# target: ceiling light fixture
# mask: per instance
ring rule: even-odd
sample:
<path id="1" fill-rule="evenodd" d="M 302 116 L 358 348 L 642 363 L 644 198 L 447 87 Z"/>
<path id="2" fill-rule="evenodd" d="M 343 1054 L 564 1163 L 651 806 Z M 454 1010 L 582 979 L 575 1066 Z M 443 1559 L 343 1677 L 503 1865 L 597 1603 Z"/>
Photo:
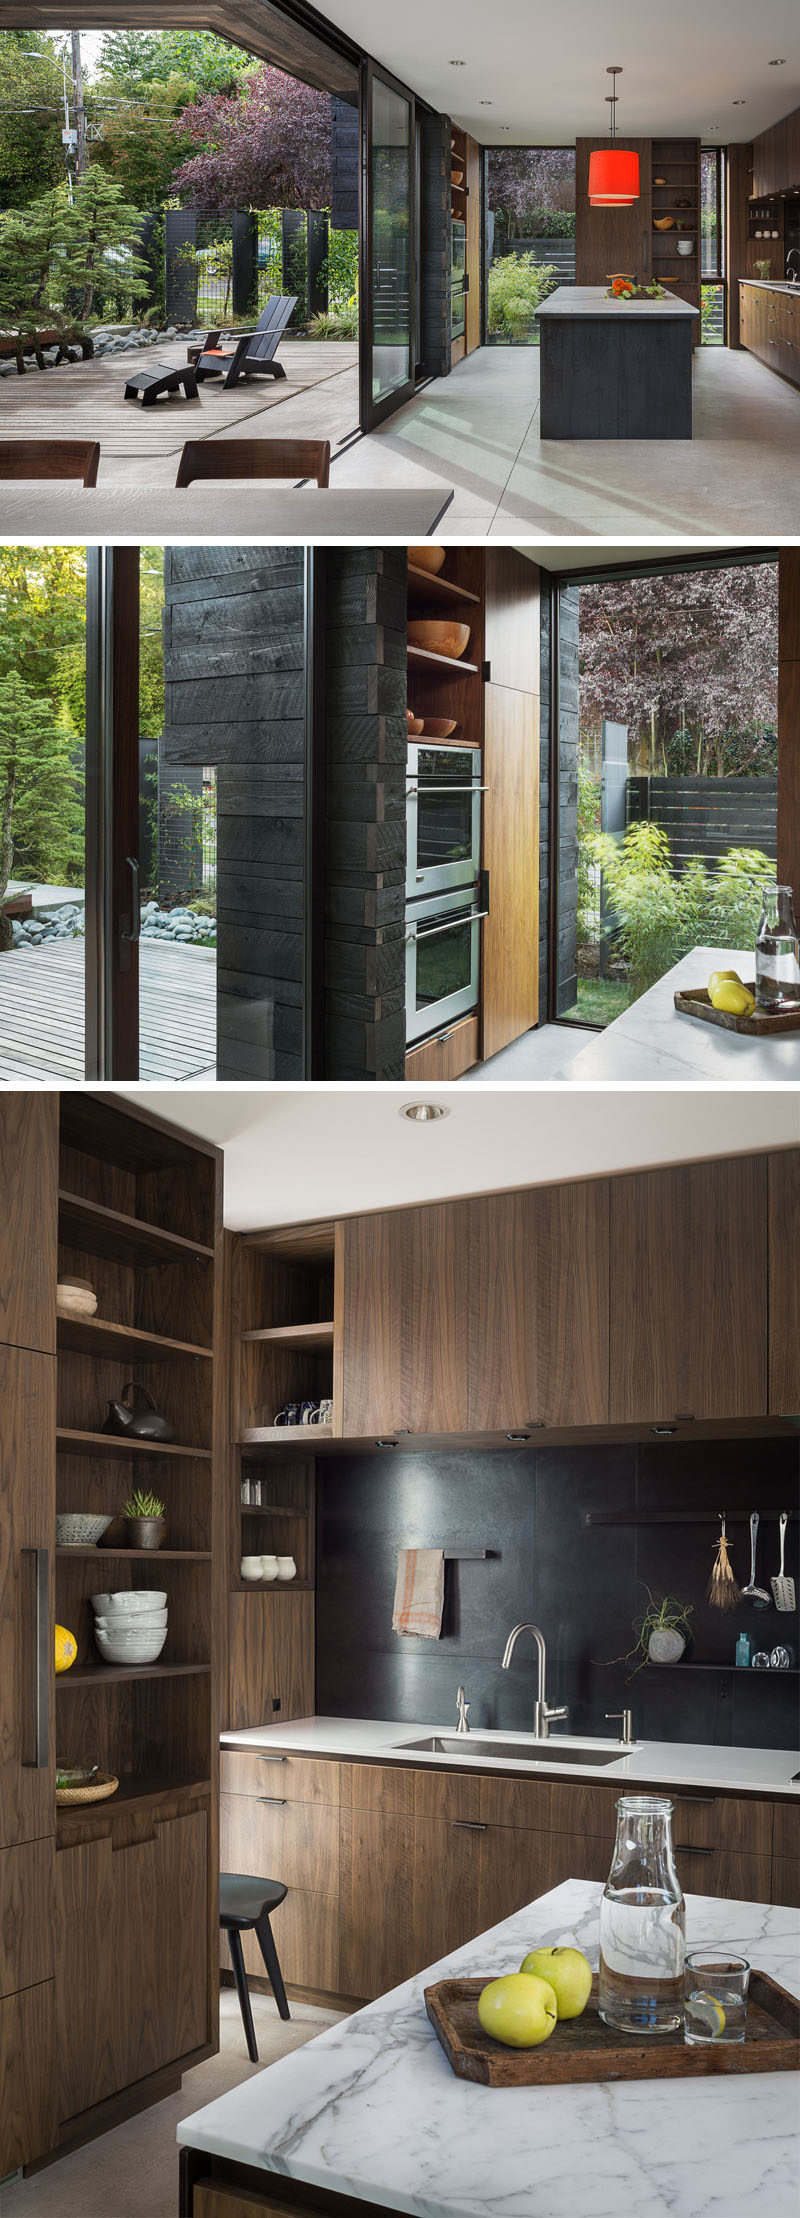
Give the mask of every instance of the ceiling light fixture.
<path id="1" fill-rule="evenodd" d="M 449 66 L 458 68 L 466 66 L 465 60 L 461 59 L 451 59 L 449 62 Z"/>
<path id="2" fill-rule="evenodd" d="M 424 1102 L 418 1102 L 400 1108 L 399 1115 L 412 1122 L 423 1125 L 441 1120 L 450 1114 L 449 1108 L 441 1104 Z"/>
<path id="3" fill-rule="evenodd" d="M 493 105 L 492 99 L 482 98 L 479 103 L 481 105 Z"/>
<path id="4" fill-rule="evenodd" d="M 779 58 L 771 59 L 768 64 L 768 66 L 773 67 L 785 66 L 786 59 L 784 56 Z"/>
<path id="5" fill-rule="evenodd" d="M 612 207 L 631 206 L 640 196 L 639 157 L 635 151 L 618 146 L 616 140 L 616 77 L 623 72 L 620 65 L 609 65 L 606 73 L 612 76 L 613 92 L 605 98 L 611 109 L 610 147 L 590 152 L 588 194 L 590 205 L 594 207 Z"/>
<path id="6" fill-rule="evenodd" d="M 732 100 L 732 105 L 737 106 L 741 106 L 746 104 L 746 100 L 742 98 Z"/>
<path id="7" fill-rule="evenodd" d="M 675 1425 L 655 1423 L 651 1425 L 651 1432 L 656 1437 L 673 1437 L 677 1429 Z"/>

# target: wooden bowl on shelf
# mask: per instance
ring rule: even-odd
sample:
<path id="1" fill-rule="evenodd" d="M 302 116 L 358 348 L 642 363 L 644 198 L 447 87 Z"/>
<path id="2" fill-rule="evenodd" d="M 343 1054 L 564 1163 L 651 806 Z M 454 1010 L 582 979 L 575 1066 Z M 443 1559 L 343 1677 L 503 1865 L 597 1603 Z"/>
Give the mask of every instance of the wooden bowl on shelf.
<path id="1" fill-rule="evenodd" d="M 654 227 L 661 232 L 665 232 L 674 228 L 675 220 L 673 216 L 667 216 L 657 217 L 653 217 Z"/>
<path id="2" fill-rule="evenodd" d="M 407 550 L 408 561 L 418 568 L 436 577 L 442 569 L 446 558 L 446 549 L 430 542 L 422 546 L 409 546 Z"/>
<path id="3" fill-rule="evenodd" d="M 451 186 L 459 189 L 463 186 L 464 178 L 464 173 L 463 169 L 451 169 Z"/>
<path id="4" fill-rule="evenodd" d="M 465 655 L 470 639 L 470 628 L 467 624 L 456 623 L 449 619 L 416 619 L 408 621 L 407 632 L 409 645 L 455 660 Z"/>
<path id="5" fill-rule="evenodd" d="M 429 739 L 441 741 L 449 738 L 458 728 L 456 719 L 430 717 L 426 715 L 421 726 L 424 736 Z"/>
<path id="6" fill-rule="evenodd" d="M 418 737 L 422 734 L 424 727 L 424 722 L 423 718 L 415 716 L 409 709 L 407 715 L 408 737 L 413 738 Z"/>

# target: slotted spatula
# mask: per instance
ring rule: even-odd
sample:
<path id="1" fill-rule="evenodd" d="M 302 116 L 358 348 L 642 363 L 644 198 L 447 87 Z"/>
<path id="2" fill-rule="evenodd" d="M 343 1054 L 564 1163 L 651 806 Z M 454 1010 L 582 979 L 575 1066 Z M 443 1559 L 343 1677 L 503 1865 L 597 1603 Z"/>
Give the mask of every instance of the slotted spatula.
<path id="1" fill-rule="evenodd" d="M 784 1554 L 786 1529 L 788 1524 L 788 1513 L 782 1512 L 779 1520 L 780 1542 L 780 1566 L 778 1575 L 771 1578 L 772 1593 L 776 1608 L 780 1611 L 793 1611 L 795 1607 L 795 1581 L 784 1574 Z"/>

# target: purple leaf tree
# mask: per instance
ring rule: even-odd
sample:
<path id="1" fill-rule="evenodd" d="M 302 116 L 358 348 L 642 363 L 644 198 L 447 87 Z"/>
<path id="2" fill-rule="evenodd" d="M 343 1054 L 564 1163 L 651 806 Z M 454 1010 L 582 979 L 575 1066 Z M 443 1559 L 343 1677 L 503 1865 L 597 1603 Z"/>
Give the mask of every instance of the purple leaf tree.
<path id="1" fill-rule="evenodd" d="M 268 64 L 246 79 L 240 93 L 206 95 L 185 109 L 174 125 L 177 136 L 189 137 L 195 150 L 180 166 L 173 177 L 173 190 L 207 213 L 237 208 L 329 208 L 331 199 L 331 103 L 328 95 L 303 84 Z"/>

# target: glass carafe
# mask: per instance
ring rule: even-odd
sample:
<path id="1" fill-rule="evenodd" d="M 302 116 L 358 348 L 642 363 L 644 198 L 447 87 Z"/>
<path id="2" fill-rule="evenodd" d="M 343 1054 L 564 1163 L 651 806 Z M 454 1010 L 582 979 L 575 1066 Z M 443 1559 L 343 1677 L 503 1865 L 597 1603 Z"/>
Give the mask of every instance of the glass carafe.
<path id="1" fill-rule="evenodd" d="M 800 955 L 791 886 L 771 884 L 763 887 L 762 912 L 756 940 L 755 957 L 755 997 L 759 1007 L 773 1011 L 800 1008 Z"/>
<path id="2" fill-rule="evenodd" d="M 632 2036 L 673 2030 L 682 2025 L 685 1942 L 685 1903 L 674 1860 L 671 1830 L 672 1802 L 661 1795 L 629 1794 L 617 1800 L 617 1832 L 614 1853 L 600 1908 L 599 2012 L 605 2023 Z"/>

